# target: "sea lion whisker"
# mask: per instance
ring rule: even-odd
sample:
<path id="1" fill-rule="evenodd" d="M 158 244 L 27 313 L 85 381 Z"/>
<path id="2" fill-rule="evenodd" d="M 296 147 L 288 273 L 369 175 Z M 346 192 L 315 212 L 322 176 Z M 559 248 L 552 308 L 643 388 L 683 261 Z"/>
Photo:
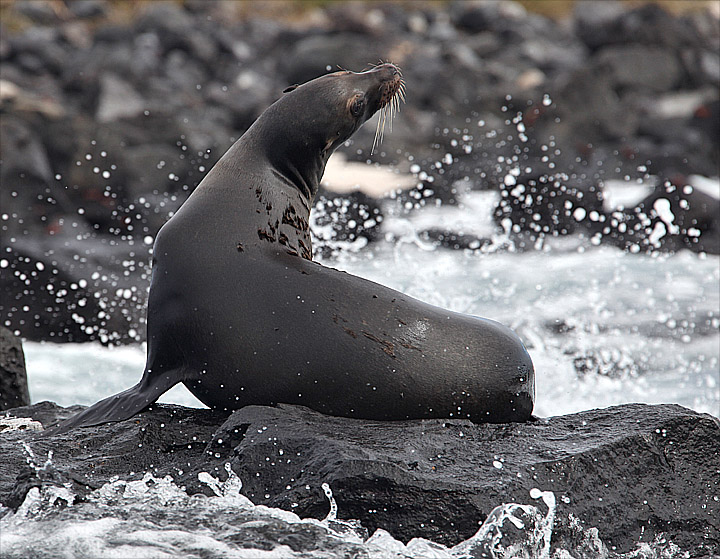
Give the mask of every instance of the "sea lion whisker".
<path id="1" fill-rule="evenodd" d="M 378 120 L 372 146 L 371 149 L 371 155 L 374 154 L 376 146 L 377 147 L 380 128 L 380 123 L 381 121 L 379 117 Z"/>
<path id="2" fill-rule="evenodd" d="M 379 145 L 382 140 L 381 123 L 379 118 L 373 142 L 373 145 L 371 149 L 371 155 L 374 154 L 376 149 Z"/>
<path id="3" fill-rule="evenodd" d="M 386 100 L 381 102 L 377 124 L 371 150 L 372 155 L 375 151 L 376 147 L 383 142 L 386 124 L 392 133 L 393 128 L 393 121 L 400 108 L 400 103 L 405 101 L 405 83 L 401 78 L 398 83 L 392 85 L 387 87 L 384 93 Z"/>
<path id="4" fill-rule="evenodd" d="M 399 84 L 397 94 L 399 95 L 403 102 L 405 102 L 405 94 L 406 90 L 405 87 L 405 83 L 402 79 Z"/>
<path id="5" fill-rule="evenodd" d="M 380 115 L 379 123 L 380 121 L 380 130 L 379 143 L 382 143 L 384 138 L 384 133 L 386 122 L 387 116 L 387 112 L 386 108 L 382 108 Z"/>
<path id="6" fill-rule="evenodd" d="M 384 139 L 384 135 L 385 129 L 387 122 L 387 108 L 383 108 L 383 109 L 381 113 L 381 125 L 379 142 L 382 143 Z"/>

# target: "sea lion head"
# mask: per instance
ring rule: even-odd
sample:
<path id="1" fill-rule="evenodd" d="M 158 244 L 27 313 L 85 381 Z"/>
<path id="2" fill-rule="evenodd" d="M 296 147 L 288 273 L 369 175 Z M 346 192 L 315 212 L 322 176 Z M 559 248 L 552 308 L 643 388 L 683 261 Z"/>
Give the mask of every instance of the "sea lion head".
<path id="1" fill-rule="evenodd" d="M 293 184 L 310 200 L 315 195 L 327 161 L 334 150 L 352 136 L 355 131 L 378 111 L 382 110 L 375 142 L 380 138 L 385 124 L 399 105 L 399 100 L 404 96 L 404 83 L 399 68 L 392 64 L 385 63 L 363 72 L 357 73 L 345 70 L 324 75 L 304 84 L 287 88 L 283 96 L 264 112 L 253 126 L 253 134 L 276 171 Z"/>
<path id="2" fill-rule="evenodd" d="M 355 131 L 379 110 L 384 109 L 391 111 L 398 108 L 398 101 L 404 94 L 404 84 L 400 70 L 396 65 L 385 63 L 368 70 L 358 73 L 345 70 L 325 75 L 300 86 L 291 86 L 285 90 L 285 94 L 291 94 L 294 101 L 304 98 L 312 105 L 313 124 L 324 132 L 317 146 L 329 154 L 352 135 Z M 308 133 L 317 127 L 313 126 L 308 129 Z"/>
<path id="3" fill-rule="evenodd" d="M 384 126 L 388 113 L 398 109 L 398 100 L 403 96 L 404 84 L 400 70 L 394 65 L 386 63 L 364 72 L 358 73 L 347 71 L 333 73 L 308 83 L 308 93 L 313 89 L 317 88 L 324 91 L 320 98 L 329 99 L 334 96 L 342 102 L 334 106 L 327 104 L 328 114 L 334 113 L 329 123 L 331 132 L 328 136 L 323 150 L 330 154 L 379 110 L 385 110 L 379 122 L 378 135 Z"/>

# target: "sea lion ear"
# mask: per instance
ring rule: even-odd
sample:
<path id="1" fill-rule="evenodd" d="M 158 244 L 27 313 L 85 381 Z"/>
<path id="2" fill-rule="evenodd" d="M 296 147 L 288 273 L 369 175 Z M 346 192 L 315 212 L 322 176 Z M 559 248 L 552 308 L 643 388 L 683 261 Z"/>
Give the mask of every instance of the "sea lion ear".
<path id="1" fill-rule="evenodd" d="M 337 134 L 333 136 L 328 139 L 325 146 L 322 151 L 323 154 L 329 152 L 331 149 L 333 145 L 340 137 L 340 132 L 337 132 Z"/>
<path id="2" fill-rule="evenodd" d="M 331 137 L 327 142 L 324 148 L 323 149 L 323 153 L 324 153 L 328 152 L 331 148 L 333 144 L 336 139 L 335 137 Z"/>
<path id="3" fill-rule="evenodd" d="M 283 93 L 288 93 L 294 90 L 298 87 L 299 87 L 299 84 L 295 84 L 290 86 L 283 90 Z"/>

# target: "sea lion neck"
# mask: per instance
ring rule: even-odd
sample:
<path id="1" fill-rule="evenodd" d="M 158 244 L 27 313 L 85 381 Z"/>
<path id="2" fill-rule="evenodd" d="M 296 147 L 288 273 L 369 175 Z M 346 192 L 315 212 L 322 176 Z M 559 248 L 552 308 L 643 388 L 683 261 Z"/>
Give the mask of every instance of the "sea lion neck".
<path id="1" fill-rule="evenodd" d="M 311 142 L 298 142 L 290 136 L 298 132 L 292 131 L 299 123 L 292 120 L 285 121 L 281 126 L 277 126 L 277 116 L 269 109 L 255 122 L 242 139 L 245 153 L 245 160 L 252 159 L 251 166 L 269 169 L 273 176 L 282 183 L 294 188 L 304 197 L 309 207 L 312 203 L 319 187 L 329 155 L 313 147 Z"/>

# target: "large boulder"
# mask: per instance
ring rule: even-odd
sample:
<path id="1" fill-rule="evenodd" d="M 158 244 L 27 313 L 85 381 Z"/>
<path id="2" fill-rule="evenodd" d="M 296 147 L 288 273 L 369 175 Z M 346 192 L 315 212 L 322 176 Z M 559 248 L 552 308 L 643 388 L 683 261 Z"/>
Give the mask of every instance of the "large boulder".
<path id="1" fill-rule="evenodd" d="M 324 518 L 328 508 L 320 484 L 330 483 L 343 517 L 358 519 L 371 532 L 381 526 L 403 541 L 418 536 L 451 545 L 472 536 L 494 507 L 504 502 L 527 502 L 531 488 L 554 492 L 558 503 L 552 540 L 553 546 L 572 546 L 580 526 L 597 528 L 603 541 L 620 553 L 633 550 L 638 542 L 652 542 L 659 533 L 694 558 L 720 553 L 720 484 L 719 471 L 720 420 L 674 405 L 632 404 L 515 424 L 475 424 L 462 420 L 430 420 L 380 422 L 328 417 L 301 407 L 281 405 L 277 408 L 250 406 L 233 413 L 160 405 L 127 421 L 77 430 L 58 436 L 40 436 L 30 431 L 6 430 L 0 434 L 0 449 L 6 466 L 0 469 L 0 503 L 17 508 L 29 488 L 66 482 L 80 496 L 117 475 L 126 480 L 150 470 L 155 476 L 169 474 L 190 493 L 210 492 L 197 478 L 204 471 L 224 480 L 226 462 L 242 478 L 244 494 L 256 503 L 284 508 L 306 517 Z M 29 417 L 47 426 L 75 412 L 47 402 L 10 411 L 14 417 Z M 38 457 L 53 449 L 53 471 L 37 471 L 28 466 L 20 440 L 26 441 Z"/>

